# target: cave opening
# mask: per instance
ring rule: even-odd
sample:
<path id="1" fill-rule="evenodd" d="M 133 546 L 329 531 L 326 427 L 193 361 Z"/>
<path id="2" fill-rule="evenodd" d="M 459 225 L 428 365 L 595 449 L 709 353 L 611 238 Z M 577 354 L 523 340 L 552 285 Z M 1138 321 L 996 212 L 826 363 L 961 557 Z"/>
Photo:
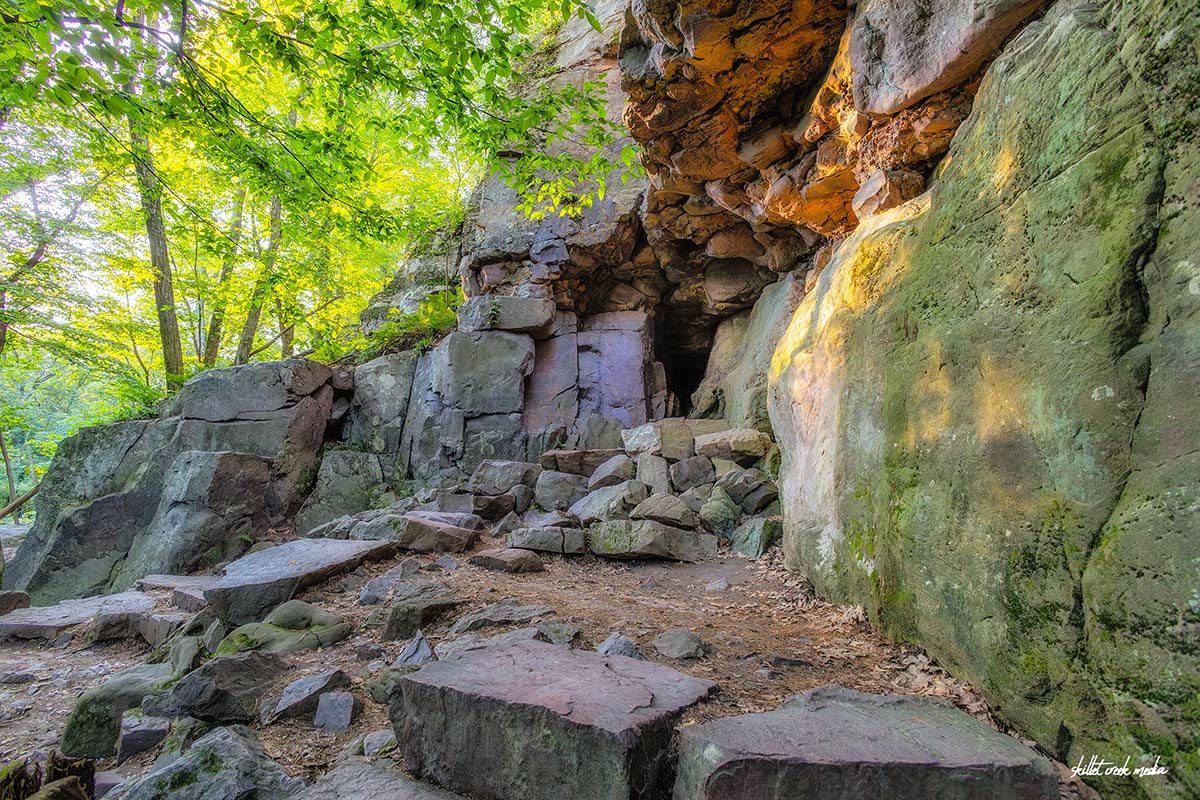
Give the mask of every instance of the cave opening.
<path id="1" fill-rule="evenodd" d="M 673 350 L 668 347 L 663 349 L 660 356 L 664 368 L 668 393 L 674 397 L 676 405 L 674 410 L 668 409 L 668 415 L 686 416 L 691 412 L 693 395 L 703 380 L 707 367 L 709 354 L 709 350 L 695 351 L 687 351 Z"/>

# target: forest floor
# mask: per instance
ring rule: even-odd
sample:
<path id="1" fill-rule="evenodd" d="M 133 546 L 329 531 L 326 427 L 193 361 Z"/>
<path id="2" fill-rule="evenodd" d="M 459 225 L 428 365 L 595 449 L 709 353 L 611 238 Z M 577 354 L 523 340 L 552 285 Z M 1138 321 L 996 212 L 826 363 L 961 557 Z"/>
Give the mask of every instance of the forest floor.
<path id="1" fill-rule="evenodd" d="M 555 609 L 555 618 L 581 628 L 575 647 L 593 648 L 616 630 L 634 639 L 649 658 L 660 660 L 650 644 L 656 635 L 680 626 L 695 632 L 711 647 L 706 658 L 668 662 L 675 669 L 719 683 L 720 694 L 691 712 L 684 723 L 771 709 L 791 695 L 831 683 L 873 693 L 898 692 L 939 696 L 999 728 L 985 701 L 971 687 L 950 677 L 919 649 L 889 642 L 867 624 L 861 609 L 833 605 L 814 598 L 805 581 L 785 571 L 774 553 L 756 562 L 725 554 L 715 560 L 698 564 L 622 563 L 593 558 L 544 558 L 546 572 L 507 575 L 468 565 L 466 556 L 455 556 L 458 568 L 444 572 L 432 564 L 434 556 L 418 556 L 429 577 L 445 582 L 467 605 L 425 634 L 434 646 L 444 639 L 454 617 L 509 597 Z M 360 606 L 357 593 L 365 581 L 396 565 L 395 559 L 366 565 L 304 593 L 300 597 L 344 616 L 357 632 L 331 648 L 288 655 L 288 680 L 338 667 L 351 676 L 364 707 L 350 730 L 338 735 L 313 728 L 309 720 L 292 720 L 254 727 L 268 753 L 292 773 L 310 780 L 330 768 L 344 750 L 366 733 L 390 727 L 386 708 L 371 701 L 361 684 L 380 667 L 358 659 L 359 647 L 369 642 L 382 646 L 389 663 L 406 643 L 385 641 L 366 622 L 375 606 Z M 142 661 L 148 650 L 129 644 L 53 647 L 40 643 L 0 643 L 0 672 L 30 672 L 37 678 L 29 683 L 0 686 L 0 761 L 54 745 L 79 694 L 117 670 Z M 1060 765 L 1062 798 L 1096 798 Z M 121 764 L 118 771 L 129 776 L 149 767 L 154 751 Z M 493 628 L 480 632 L 490 636 L 508 629 Z"/>

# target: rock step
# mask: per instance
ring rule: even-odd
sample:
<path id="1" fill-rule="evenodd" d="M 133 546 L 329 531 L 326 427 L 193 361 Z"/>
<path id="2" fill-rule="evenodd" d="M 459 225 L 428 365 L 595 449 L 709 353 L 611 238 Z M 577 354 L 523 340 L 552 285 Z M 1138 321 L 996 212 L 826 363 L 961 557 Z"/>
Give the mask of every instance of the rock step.
<path id="1" fill-rule="evenodd" d="M 0 617 L 0 638 L 46 639 L 52 640 L 74 627 L 100 619 L 117 620 L 133 620 L 133 626 L 136 631 L 136 621 L 153 610 L 156 605 L 156 599 L 139 591 L 128 591 L 117 594 L 62 601 L 54 605 L 41 607 L 27 607 L 14 610 Z"/>
<path id="2" fill-rule="evenodd" d="M 680 735 L 678 771 L 672 800 L 793 800 L 844 800 L 848 798 L 885 798 L 889 800 L 925 800 L 929 798 L 971 798 L 975 800 L 1056 800 L 1059 796 L 1057 776 L 1051 764 L 1031 749 L 944 702 L 932 698 L 902 695 L 877 696 L 829 685 L 793 697 L 775 711 L 734 716 L 684 728 Z"/>
<path id="3" fill-rule="evenodd" d="M 204 596 L 223 623 L 231 627 L 261 620 L 275 607 L 288 600 L 300 589 L 319 583 L 356 567 L 365 561 L 388 557 L 396 551 L 396 542 L 307 538 L 293 541 L 242 557 L 226 566 L 224 576 L 204 590 Z"/>
<path id="4" fill-rule="evenodd" d="M 571 650 L 537 641 L 498 643 L 463 651 L 459 656 L 434 662 L 398 681 L 392 695 L 391 716 L 404 765 L 411 773 L 452 790 L 494 800 L 609 800 L 613 798 L 654 798 L 667 796 L 670 779 L 669 749 L 676 723 L 687 708 L 713 694 L 717 685 L 655 664 L 618 656 Z"/>

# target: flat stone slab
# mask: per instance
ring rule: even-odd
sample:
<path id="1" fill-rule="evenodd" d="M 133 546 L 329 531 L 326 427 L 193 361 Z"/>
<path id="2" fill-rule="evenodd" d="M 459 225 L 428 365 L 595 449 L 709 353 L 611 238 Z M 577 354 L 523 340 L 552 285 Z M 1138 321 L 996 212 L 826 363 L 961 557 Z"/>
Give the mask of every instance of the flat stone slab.
<path id="1" fill-rule="evenodd" d="M 0 638 L 54 639 L 67 630 L 102 616 L 134 616 L 148 613 L 156 607 L 156 599 L 139 591 L 128 591 L 117 594 L 62 601 L 56 605 L 41 607 L 30 607 L 14 610 L 0 618 Z"/>
<path id="2" fill-rule="evenodd" d="M 451 660 L 435 661 L 398 681 L 392 696 L 391 717 L 406 769 L 453 790 L 492 800 L 520 797 L 524 800 L 611 800 L 618 797 L 645 800 L 666 796 L 671 772 L 668 755 L 674 728 L 684 710 L 714 693 L 717 685 L 662 666 L 619 656 L 573 650 L 537 641 L 499 642 L 463 652 Z"/>
<path id="3" fill-rule="evenodd" d="M 217 575 L 181 575 L 151 574 L 139 579 L 135 583 L 136 588 L 143 591 L 165 590 L 170 591 L 181 588 L 196 589 L 204 590 L 220 579 Z"/>
<path id="4" fill-rule="evenodd" d="M 555 526 L 519 528 L 509 534 L 508 541 L 509 547 L 560 554 L 584 554 L 587 550 L 584 532 L 580 529 Z"/>
<path id="5" fill-rule="evenodd" d="M 293 800 L 366 800 L 370 798 L 393 800 L 463 800 L 461 796 L 411 779 L 385 760 L 369 761 L 352 759 L 344 762 L 297 795 Z"/>
<path id="6" fill-rule="evenodd" d="M 625 452 L 620 449 L 594 449 L 590 450 L 552 450 L 544 452 L 540 458 L 540 464 L 545 469 L 580 475 L 590 477 L 598 466 L 614 456 Z"/>
<path id="7" fill-rule="evenodd" d="M 135 586 L 139 589 L 145 591 L 166 590 L 172 592 L 171 603 L 182 610 L 189 612 L 197 612 L 204 609 L 208 603 L 204 597 L 204 590 L 216 583 L 221 577 L 213 575 L 202 575 L 186 576 L 153 574 L 136 581 Z"/>
<path id="8" fill-rule="evenodd" d="M 842 800 L 853 797 L 922 800 L 938 797 L 971 798 L 975 800 L 1054 800 L 1059 797 L 1056 775 L 1050 763 L 1029 748 L 944 702 L 920 696 L 872 695 L 828 685 L 791 698 L 775 711 L 734 716 L 684 728 L 680 736 L 678 772 L 672 800 L 724 800 L 737 797 L 747 800 Z"/>
<path id="9" fill-rule="evenodd" d="M 454 622 L 448 633 L 449 637 L 490 627 L 500 627 L 508 625 L 523 625 L 541 617 L 553 616 L 555 612 L 551 607 L 536 605 L 522 605 L 515 597 L 506 599 L 465 615 Z"/>
<path id="10" fill-rule="evenodd" d="M 396 542 L 384 540 L 344 540 L 319 538 L 297 540 L 242 557 L 226 566 L 224 576 L 204 591 L 204 595 L 223 623 L 229 626 L 238 626 L 263 619 L 270 610 L 289 599 L 300 589 L 320 583 L 336 575 L 353 569 L 365 561 L 384 558 L 396 553 Z"/>

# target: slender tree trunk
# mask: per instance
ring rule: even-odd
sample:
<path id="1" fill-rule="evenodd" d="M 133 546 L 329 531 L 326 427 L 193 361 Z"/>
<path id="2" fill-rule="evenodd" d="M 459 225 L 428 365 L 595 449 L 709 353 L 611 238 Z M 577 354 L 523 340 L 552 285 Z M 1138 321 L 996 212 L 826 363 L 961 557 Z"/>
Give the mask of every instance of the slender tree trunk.
<path id="1" fill-rule="evenodd" d="M 16 499 L 16 489 L 9 452 L 5 440 L 3 431 L 0 431 L 0 455 L 3 459 L 7 482 L 9 503 Z M 14 514 L 14 519 L 17 524 L 20 524 L 20 513 L 18 508 Z"/>
<path id="2" fill-rule="evenodd" d="M 7 303 L 7 293 L 0 289 L 0 355 L 2 355 L 7 344 L 8 332 Z"/>
<path id="3" fill-rule="evenodd" d="M 173 390 L 182 386 L 184 370 L 181 341 L 175 304 L 173 278 L 161 201 L 161 185 L 154 171 L 148 137 L 135 120 L 130 117 L 129 125 L 134 164 L 145 221 L 152 271 L 154 276 L 153 285 L 167 386 Z"/>
<path id="4" fill-rule="evenodd" d="M 204 345 L 202 364 L 203 368 L 210 368 L 215 364 L 220 348 L 226 309 L 226 300 L 221 296 L 221 292 L 231 276 L 236 263 L 242 234 L 244 206 L 247 190 L 243 187 L 238 194 L 229 237 L 232 241 L 231 250 L 222 265 L 217 282 L 217 295 Z"/>
<path id="5" fill-rule="evenodd" d="M 37 495 L 40 489 L 40 483 L 2 508 L 0 508 L 0 520 L 11 513 L 19 509 L 32 498 Z M 0 552 L 0 558 L 2 558 L 2 552 Z"/>
<path id="6" fill-rule="evenodd" d="M 247 364 L 253 352 L 253 344 L 261 317 L 263 305 L 272 279 L 281 237 L 282 202 L 278 193 L 272 197 L 269 218 L 269 235 L 268 244 L 264 254 L 264 264 L 251 296 L 250 306 L 241 334 L 234 364 Z"/>
<path id="7" fill-rule="evenodd" d="M 279 336 L 281 351 L 281 359 L 287 359 L 293 356 L 294 349 L 294 325 L 290 322 L 289 315 L 282 301 L 277 298 L 275 303 L 276 307 L 276 316 L 279 329 Z"/>

